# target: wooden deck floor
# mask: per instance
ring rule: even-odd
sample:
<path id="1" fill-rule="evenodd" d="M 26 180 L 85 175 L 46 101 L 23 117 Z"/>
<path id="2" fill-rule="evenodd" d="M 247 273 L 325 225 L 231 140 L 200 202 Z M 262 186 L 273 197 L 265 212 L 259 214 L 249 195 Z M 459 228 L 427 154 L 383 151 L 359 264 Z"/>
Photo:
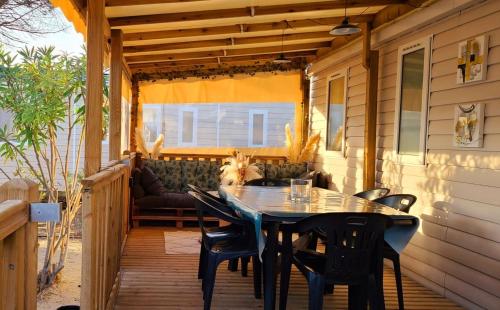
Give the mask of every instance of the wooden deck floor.
<path id="1" fill-rule="evenodd" d="M 197 280 L 197 270 L 198 256 L 191 254 L 165 254 L 164 233 L 172 230 L 156 228 L 137 228 L 130 232 L 121 262 L 121 286 L 117 299 L 116 309 L 202 309 L 201 282 Z M 262 300 L 253 299 L 252 278 L 251 271 L 246 279 L 239 274 L 227 271 L 227 264 L 222 264 L 218 270 L 212 309 L 250 309 L 263 308 Z M 462 309 L 452 302 L 421 286 L 405 276 L 403 280 L 404 288 L 406 309 Z M 288 304 L 288 309 L 307 309 L 307 288 L 305 280 L 296 269 L 293 269 Z M 335 290 L 335 295 L 325 296 L 325 309 L 347 309 L 347 293 L 346 288 L 338 286 Z M 397 301 L 395 285 L 392 270 L 387 269 L 384 278 L 387 309 L 397 309 Z M 193 231 L 186 231 L 185 234 L 193 234 Z"/>

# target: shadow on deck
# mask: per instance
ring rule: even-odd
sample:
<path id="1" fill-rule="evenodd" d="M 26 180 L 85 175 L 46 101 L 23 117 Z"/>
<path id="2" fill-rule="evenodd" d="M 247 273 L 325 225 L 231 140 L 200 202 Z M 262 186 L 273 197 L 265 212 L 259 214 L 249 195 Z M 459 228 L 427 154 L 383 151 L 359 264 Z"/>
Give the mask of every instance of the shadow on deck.
<path id="1" fill-rule="evenodd" d="M 201 282 L 197 280 L 198 256 L 193 254 L 165 254 L 164 232 L 172 232 L 172 229 L 158 228 L 137 228 L 130 231 L 121 262 L 121 287 L 117 298 L 116 309 L 202 309 Z M 218 270 L 212 306 L 213 309 L 250 309 L 263 308 L 262 300 L 253 299 L 253 286 L 251 270 L 247 278 L 242 278 L 239 272 L 232 273 L 227 270 L 227 264 L 223 263 Z M 462 309 L 452 302 L 413 281 L 407 277 L 403 277 L 406 309 Z M 296 269 L 293 269 L 287 309 L 307 309 L 307 285 L 305 280 Z M 346 287 L 339 286 L 335 288 L 335 295 L 325 295 L 324 309 L 347 309 L 347 291 Z M 395 284 L 392 269 L 386 269 L 384 280 L 386 304 L 387 309 L 397 309 L 397 300 Z M 198 230 L 186 230 L 182 233 L 197 238 Z M 193 253 L 192 249 L 188 249 L 188 253 Z"/>

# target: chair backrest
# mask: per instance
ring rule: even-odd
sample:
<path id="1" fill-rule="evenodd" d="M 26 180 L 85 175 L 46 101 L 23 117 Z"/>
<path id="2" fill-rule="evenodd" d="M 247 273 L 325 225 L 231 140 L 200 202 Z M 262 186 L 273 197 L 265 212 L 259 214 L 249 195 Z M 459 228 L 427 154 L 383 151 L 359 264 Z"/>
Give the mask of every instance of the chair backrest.
<path id="1" fill-rule="evenodd" d="M 417 198 L 416 196 L 409 194 L 393 194 L 395 195 L 390 195 L 376 199 L 373 201 L 384 205 L 385 205 L 397 210 L 408 213 L 412 205 L 416 202 Z"/>
<path id="2" fill-rule="evenodd" d="M 212 199 L 218 201 L 222 203 L 225 203 L 225 200 L 219 197 L 217 197 L 204 190 L 203 190 L 199 187 L 191 184 L 187 184 L 187 186 L 190 190 L 204 195 L 211 198 Z"/>
<path id="3" fill-rule="evenodd" d="M 294 230 L 300 233 L 304 233 L 319 229 L 326 233 L 325 260 L 323 272 L 329 282 L 334 283 L 355 283 L 364 280 L 370 274 L 371 268 L 373 268 L 378 264 L 382 264 L 382 259 L 383 235 L 386 228 L 391 222 L 390 218 L 382 214 L 370 213 L 328 213 L 311 216 L 295 224 Z"/>
<path id="4" fill-rule="evenodd" d="M 246 221 L 236 216 L 234 213 L 230 212 L 231 208 L 226 204 L 224 204 L 205 195 L 194 191 L 190 191 L 187 193 L 195 199 L 195 205 L 198 212 L 199 220 L 202 220 L 203 216 L 206 214 L 231 223 L 238 225 L 246 225 Z M 203 223 L 200 223 L 200 226 L 203 226 Z"/>
<path id="5" fill-rule="evenodd" d="M 261 179 L 256 179 L 245 182 L 244 186 L 270 186 L 283 187 L 290 186 L 290 182 L 286 180 L 275 179 L 263 178 L 259 178 Z"/>
<path id="6" fill-rule="evenodd" d="M 354 196 L 368 200 L 374 200 L 388 195 L 390 191 L 390 189 L 386 188 L 375 188 L 377 189 L 373 189 L 360 192 L 353 195 Z"/>

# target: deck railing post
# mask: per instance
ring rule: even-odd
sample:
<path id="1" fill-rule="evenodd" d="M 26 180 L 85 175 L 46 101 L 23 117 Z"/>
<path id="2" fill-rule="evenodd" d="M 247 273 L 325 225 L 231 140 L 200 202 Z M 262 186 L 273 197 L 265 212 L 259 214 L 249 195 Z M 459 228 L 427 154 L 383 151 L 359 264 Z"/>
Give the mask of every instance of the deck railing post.
<path id="1" fill-rule="evenodd" d="M 8 280 L 10 288 L 0 293 L 6 296 L 0 296 L 0 300 L 10 300 L 15 302 L 17 309 L 36 309 L 37 295 L 37 278 L 38 272 L 37 268 L 38 250 L 38 234 L 37 223 L 28 221 L 24 225 L 0 243 L 0 257 L 1 263 L 0 279 L 9 279 L 12 275 L 16 284 L 14 287 Z M 38 202 L 40 197 L 38 184 L 26 179 L 14 179 L 5 183 L 0 186 L 0 202 L 7 200 L 20 200 L 26 202 L 25 213 L 28 218 L 29 214 L 29 203 Z M 2 272 L 6 272 L 8 277 L 2 276 Z M 1 302 L 0 308 L 4 309 Z"/>

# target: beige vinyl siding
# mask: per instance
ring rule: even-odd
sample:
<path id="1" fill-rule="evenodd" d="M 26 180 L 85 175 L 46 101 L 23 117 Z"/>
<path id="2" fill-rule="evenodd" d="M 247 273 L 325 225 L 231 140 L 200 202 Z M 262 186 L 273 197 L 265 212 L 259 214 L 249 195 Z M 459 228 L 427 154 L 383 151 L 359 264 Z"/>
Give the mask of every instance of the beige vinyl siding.
<path id="1" fill-rule="evenodd" d="M 491 0 L 482 2 L 468 9 L 380 46 L 380 63 L 378 101 L 376 179 L 379 186 L 389 187 L 393 193 L 413 193 L 419 198 L 411 213 L 420 217 L 422 225 L 401 256 L 404 272 L 418 281 L 470 309 L 498 309 L 500 302 L 500 24 L 500 1 Z M 407 43 L 429 36 L 433 36 L 431 63 L 431 71 L 426 157 L 426 165 L 412 165 L 398 164 L 393 153 L 394 120 L 397 77 L 398 48 Z M 489 35 L 488 71 L 486 80 L 478 83 L 457 86 L 455 77 L 459 42 L 483 34 Z M 484 148 L 462 149 L 452 147 L 454 106 L 458 103 L 485 103 Z M 336 161 L 334 165 L 321 161 L 321 152 L 316 166 L 332 173 L 333 184 L 346 179 L 345 172 L 352 171 L 354 162 L 348 160 Z M 362 179 L 362 148 L 357 154 L 355 180 L 349 179 L 350 184 L 360 184 Z M 322 118 L 312 118 L 311 129 L 323 129 Z M 336 66 L 355 63 L 361 57 L 357 53 L 347 62 Z M 353 193 L 352 187 L 336 187 L 341 191 Z M 312 80 L 319 79 L 325 73 L 319 72 Z M 361 116 L 358 125 L 362 129 L 363 120 Z M 331 59 L 335 62 L 335 54 Z"/>
<path id="2" fill-rule="evenodd" d="M 289 122 L 294 133 L 294 124 L 295 114 L 294 110 L 295 104 L 291 103 L 280 103 L 274 104 L 260 103 L 206 104 L 187 104 L 183 105 L 171 104 L 153 105 L 161 115 L 159 127 L 165 138 L 164 147 L 169 148 L 178 147 L 180 142 L 179 139 L 179 112 L 182 107 L 197 109 L 197 117 L 196 121 L 197 135 L 196 143 L 193 147 L 217 147 L 217 138 L 219 134 L 218 147 L 249 147 L 249 116 L 251 111 L 265 111 L 267 114 L 267 147 L 272 146 L 283 146 L 285 138 L 285 125 Z M 218 117 L 220 122 L 217 129 L 217 123 Z M 147 109 L 148 105 L 143 106 Z"/>
<path id="3" fill-rule="evenodd" d="M 311 92 L 310 96 L 311 112 L 311 122 L 310 129 L 312 133 L 321 132 L 321 137 L 318 149 L 318 154 L 315 158 L 314 163 L 315 168 L 321 170 L 331 176 L 330 188 L 335 190 L 352 194 L 362 189 L 362 177 L 364 137 L 364 117 L 365 85 L 366 73 L 362 66 L 359 58 L 353 57 L 352 59 L 341 64 L 334 64 L 311 78 Z M 327 105 L 328 84 L 327 81 L 330 76 L 339 72 L 346 72 L 346 79 L 347 85 L 346 89 L 345 146 L 345 158 L 341 152 L 326 151 Z"/>
<path id="4" fill-rule="evenodd" d="M 500 124 L 494 121 L 499 117 L 500 99 L 500 22 L 500 1 L 490 1 L 484 5 L 471 9 L 403 39 L 399 39 L 380 49 L 382 71 L 380 79 L 379 101 L 377 181 L 383 186 L 387 186 L 398 192 L 415 193 L 420 199 L 411 212 L 421 217 L 422 225 L 401 258 L 403 267 L 438 286 L 442 293 L 452 298 L 461 295 L 460 301 L 469 308 L 480 307 L 492 309 L 500 305 L 500 204 L 498 198 L 500 190 L 500 172 L 498 164 L 500 147 Z M 395 106 L 397 58 L 397 48 L 401 45 L 426 36 L 433 35 L 427 142 L 427 166 L 399 165 L 393 159 L 394 110 Z M 490 35 L 487 81 L 475 84 L 457 85 L 455 81 L 458 42 L 483 34 Z M 484 148 L 467 150 L 453 148 L 452 143 L 454 106 L 458 103 L 470 103 L 481 102 L 486 104 Z"/>

